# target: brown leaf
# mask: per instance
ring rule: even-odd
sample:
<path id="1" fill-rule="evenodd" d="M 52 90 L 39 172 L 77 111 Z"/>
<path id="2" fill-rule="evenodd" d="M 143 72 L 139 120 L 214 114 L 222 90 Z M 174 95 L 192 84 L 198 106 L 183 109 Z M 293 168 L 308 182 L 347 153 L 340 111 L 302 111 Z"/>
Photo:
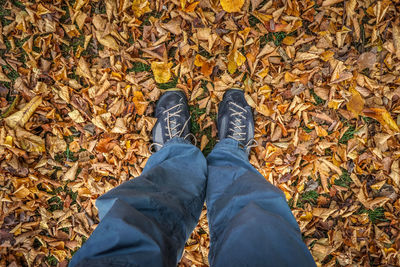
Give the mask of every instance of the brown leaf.
<path id="1" fill-rule="evenodd" d="M 19 111 L 18 111 L 6 118 L 5 119 L 5 123 L 12 128 L 19 126 L 23 127 L 33 114 L 37 108 L 41 105 L 42 101 L 42 97 L 38 96 L 36 96 L 28 103 Z"/>

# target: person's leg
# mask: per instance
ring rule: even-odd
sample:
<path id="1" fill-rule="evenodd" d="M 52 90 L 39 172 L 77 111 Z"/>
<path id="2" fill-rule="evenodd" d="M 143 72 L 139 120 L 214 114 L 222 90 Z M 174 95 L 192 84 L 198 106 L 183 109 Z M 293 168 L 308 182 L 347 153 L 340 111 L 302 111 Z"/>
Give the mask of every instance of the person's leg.
<path id="1" fill-rule="evenodd" d="M 206 198 L 210 231 L 211 246 L 209 258 L 210 266 L 316 266 L 307 246 L 303 242 L 298 225 L 287 204 L 284 195 L 279 189 L 268 182 L 248 161 L 247 146 L 253 137 L 252 130 L 252 122 L 246 125 L 246 119 L 252 120 L 251 109 L 238 108 L 237 105 L 246 107 L 244 97 L 238 93 L 233 93 L 229 96 L 225 97 L 219 109 L 218 125 L 220 141 L 207 158 L 208 166 L 208 174 Z M 229 99 L 235 103 L 232 107 Z M 234 122 L 232 127 L 228 121 Z"/>
<path id="2" fill-rule="evenodd" d="M 196 225 L 204 203 L 207 169 L 206 160 L 200 150 L 179 136 L 187 132 L 188 124 L 184 123 L 188 118 L 188 113 L 182 105 L 175 104 L 183 99 L 182 93 L 169 93 L 161 98 L 156 110 L 161 111 L 156 114 L 158 120 L 153 133 L 153 141 L 159 143 L 159 151 L 150 157 L 141 176 L 126 182 L 100 197 L 96 202 L 99 212 L 100 222 L 91 236 L 78 252 L 72 258 L 69 266 L 176 266 L 182 254 L 185 242 L 190 235 Z M 185 118 L 176 117 L 180 115 Z"/>

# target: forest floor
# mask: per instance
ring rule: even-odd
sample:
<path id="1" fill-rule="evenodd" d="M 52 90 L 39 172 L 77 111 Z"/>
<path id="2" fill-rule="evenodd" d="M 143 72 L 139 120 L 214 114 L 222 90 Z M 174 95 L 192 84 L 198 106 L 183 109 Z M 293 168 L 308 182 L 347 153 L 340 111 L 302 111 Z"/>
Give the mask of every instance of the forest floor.
<path id="1" fill-rule="evenodd" d="M 127 0 L 62 0 L 56 1 L 0 0 L 0 266 L 66 266 L 70 258 L 88 238 L 99 222 L 94 204 L 97 197 L 125 181 L 139 176 L 149 157 L 155 103 L 163 90 L 176 87 L 186 91 L 190 104 L 192 129 L 204 154 L 208 154 L 217 142 L 216 113 L 224 92 L 231 87 L 244 88 L 248 102 L 255 110 L 255 137 L 259 145 L 251 151 L 250 161 L 265 178 L 283 191 L 302 232 L 303 237 L 318 266 L 400 266 L 400 201 L 399 197 L 400 175 L 400 129 L 400 5 L 398 1 L 346 0 Z M 205 208 L 198 224 L 187 243 L 180 266 L 207 266 L 209 239 Z"/>

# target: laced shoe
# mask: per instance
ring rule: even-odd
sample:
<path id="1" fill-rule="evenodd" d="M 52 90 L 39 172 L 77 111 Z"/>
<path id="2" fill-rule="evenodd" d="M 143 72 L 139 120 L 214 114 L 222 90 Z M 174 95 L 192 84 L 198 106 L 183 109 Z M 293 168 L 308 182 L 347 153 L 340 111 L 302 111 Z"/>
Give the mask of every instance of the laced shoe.
<path id="1" fill-rule="evenodd" d="M 245 99 L 243 90 L 239 89 L 230 89 L 225 93 L 222 101 L 220 102 L 218 112 L 218 132 L 220 140 L 227 138 L 230 138 L 238 141 L 240 146 L 245 149 L 246 153 L 249 154 L 251 148 L 256 146 L 258 144 L 254 139 L 254 123 L 252 110 Z"/>
<path id="2" fill-rule="evenodd" d="M 176 137 L 180 137 L 187 139 L 190 137 L 194 138 L 193 134 L 190 133 L 190 117 L 187 99 L 184 92 L 178 89 L 175 89 L 167 91 L 161 96 L 156 105 L 155 116 L 157 121 L 152 131 L 153 139 L 153 143 L 150 148 L 151 151 L 159 151 L 164 145 L 168 141 Z"/>

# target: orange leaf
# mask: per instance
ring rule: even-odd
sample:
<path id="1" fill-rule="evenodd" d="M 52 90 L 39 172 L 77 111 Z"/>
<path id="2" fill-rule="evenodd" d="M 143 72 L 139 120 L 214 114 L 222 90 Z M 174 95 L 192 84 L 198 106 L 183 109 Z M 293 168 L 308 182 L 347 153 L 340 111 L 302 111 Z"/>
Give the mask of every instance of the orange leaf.
<path id="1" fill-rule="evenodd" d="M 351 98 L 347 104 L 347 109 L 352 113 L 354 117 L 357 117 L 362 111 L 364 107 L 364 102 L 365 102 L 363 98 L 357 90 L 352 87 L 350 89 L 351 94 L 352 92 L 352 96 Z"/>

